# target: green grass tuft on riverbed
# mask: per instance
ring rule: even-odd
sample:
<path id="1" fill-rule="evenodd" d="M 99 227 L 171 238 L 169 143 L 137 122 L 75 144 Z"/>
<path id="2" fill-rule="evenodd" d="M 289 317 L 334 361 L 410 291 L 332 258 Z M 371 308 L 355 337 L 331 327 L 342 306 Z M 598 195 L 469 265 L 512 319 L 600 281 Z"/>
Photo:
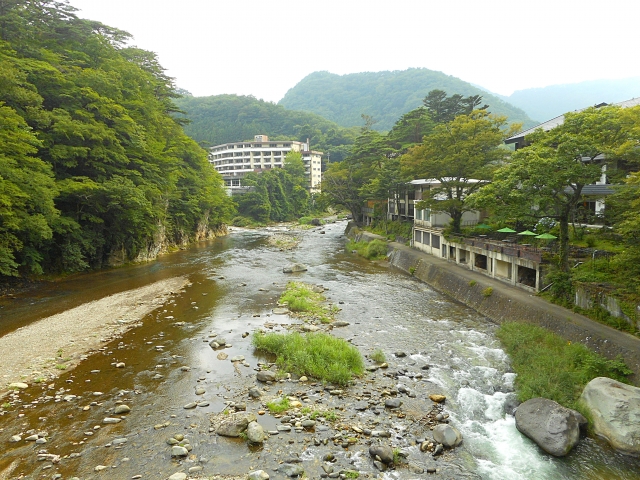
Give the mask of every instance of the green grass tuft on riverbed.
<path id="1" fill-rule="evenodd" d="M 361 375 L 364 371 L 364 363 L 359 350 L 343 339 L 337 338 L 325 333 L 311 333 L 303 335 L 297 332 L 284 334 L 273 333 L 265 334 L 257 331 L 253 337 L 253 344 L 256 348 L 276 355 L 276 363 L 281 370 L 302 375 L 306 375 L 324 381 L 341 385 L 347 385 L 354 376 Z"/>
<path id="2" fill-rule="evenodd" d="M 519 400 L 523 402 L 531 398 L 542 397 L 553 400 L 566 407 L 576 409 L 578 405 L 578 400 L 586 384 L 595 377 L 608 377 L 627 383 L 626 377 L 632 373 L 622 360 L 609 360 L 593 352 L 583 345 L 569 342 L 557 335 L 541 327 L 524 323 L 508 322 L 502 324 L 498 330 L 497 335 L 511 359 L 512 366 L 517 375 L 516 380 L 516 389 Z"/>
<path id="3" fill-rule="evenodd" d="M 290 311 L 299 314 L 304 317 L 309 317 L 318 319 L 323 323 L 329 323 L 333 320 L 333 316 L 336 312 L 338 308 L 330 307 L 323 304 L 326 300 L 325 296 L 318 292 L 314 291 L 312 286 L 301 282 L 290 281 L 287 285 L 286 289 L 280 297 L 279 302 L 287 305 Z"/>

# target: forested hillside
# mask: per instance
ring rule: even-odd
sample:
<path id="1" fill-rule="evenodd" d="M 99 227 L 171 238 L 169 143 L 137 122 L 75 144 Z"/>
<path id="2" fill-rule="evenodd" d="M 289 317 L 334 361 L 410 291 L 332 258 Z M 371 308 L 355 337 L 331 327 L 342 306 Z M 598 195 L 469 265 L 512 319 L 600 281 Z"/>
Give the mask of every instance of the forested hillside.
<path id="1" fill-rule="evenodd" d="M 204 97 L 195 97 L 186 95 L 175 102 L 184 111 L 189 122 L 185 127 L 185 132 L 201 144 L 210 146 L 224 143 L 248 140 L 257 134 L 265 134 L 274 139 L 288 139 L 302 141 L 310 140 L 312 149 L 321 151 L 332 161 L 339 161 L 343 159 L 357 134 L 357 129 L 347 129 L 318 115 L 306 112 L 288 110 L 284 107 L 249 96 L 223 95 Z"/>
<path id="2" fill-rule="evenodd" d="M 377 122 L 372 127 L 379 131 L 388 131 L 399 117 L 421 105 L 428 92 L 435 89 L 443 90 L 449 94 L 460 94 L 466 96 L 481 95 L 489 106 L 489 111 L 494 114 L 507 116 L 510 123 L 521 122 L 526 128 L 535 124 L 523 111 L 488 93 L 483 90 L 455 77 L 427 69 L 411 69 L 402 71 L 369 72 L 344 75 L 338 75 L 327 72 L 316 72 L 309 75 L 289 91 L 279 103 L 287 109 L 308 111 L 318 114 L 343 126 L 362 126 L 362 114 L 373 117 Z"/>
<path id="3" fill-rule="evenodd" d="M 503 98 L 510 103 L 524 110 L 530 117 L 542 122 L 567 112 L 585 108 L 602 103 L 614 103 L 619 102 L 640 96 L 640 78 L 630 78 L 617 80 L 601 80 L 582 82 L 573 84 L 555 85 L 539 88 L 534 88 L 516 91 L 511 96 Z"/>
<path id="4" fill-rule="evenodd" d="M 166 76 L 153 53 L 123 45 L 130 35 L 94 21 L 79 19 L 66 1 L 0 0 L 0 277 L 45 272 L 75 271 L 100 266 L 112 260 L 129 260 L 163 242 L 181 242 L 220 224 L 232 213 L 231 205 L 222 188 L 221 177 L 210 168 L 205 151 L 185 135 L 179 122 L 173 119 L 175 91 L 171 79 Z"/>

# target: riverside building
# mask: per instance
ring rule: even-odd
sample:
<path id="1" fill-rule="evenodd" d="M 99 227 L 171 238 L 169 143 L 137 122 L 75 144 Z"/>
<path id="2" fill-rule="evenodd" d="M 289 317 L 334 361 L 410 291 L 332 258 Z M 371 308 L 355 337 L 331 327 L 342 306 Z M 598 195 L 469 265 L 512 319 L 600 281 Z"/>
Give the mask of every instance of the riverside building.
<path id="1" fill-rule="evenodd" d="M 242 184 L 242 179 L 248 172 L 258 172 L 274 168 L 281 168 L 287 154 L 292 151 L 301 153 L 305 168 L 305 172 L 308 178 L 308 187 L 311 193 L 319 193 L 322 178 L 321 169 L 322 152 L 311 150 L 308 141 L 306 143 L 287 140 L 271 140 L 265 135 L 255 135 L 253 142 L 242 142 L 228 143 L 211 147 L 209 157 L 210 162 L 221 175 L 230 194 L 239 193 L 246 191 Z"/>

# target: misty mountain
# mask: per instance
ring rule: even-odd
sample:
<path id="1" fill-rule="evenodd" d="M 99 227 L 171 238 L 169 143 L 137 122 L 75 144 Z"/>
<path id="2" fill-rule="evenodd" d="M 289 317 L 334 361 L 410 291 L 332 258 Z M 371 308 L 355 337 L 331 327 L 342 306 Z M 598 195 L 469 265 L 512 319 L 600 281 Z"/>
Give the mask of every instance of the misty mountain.
<path id="1" fill-rule="evenodd" d="M 400 116 L 422 105 L 422 100 L 432 89 L 441 89 L 451 95 L 457 93 L 465 96 L 482 95 L 485 103 L 489 104 L 491 113 L 508 116 L 510 122 L 522 122 L 525 128 L 532 126 L 536 123 L 522 110 L 489 93 L 463 80 L 443 73 L 422 68 L 399 71 L 367 72 L 343 75 L 337 75 L 325 71 L 312 73 L 287 92 L 279 104 L 288 109 L 312 112 L 346 127 L 363 126 L 362 114 L 372 116 L 377 122 L 373 128 L 382 131 L 389 130 Z"/>
<path id="2" fill-rule="evenodd" d="M 584 108 L 605 102 L 609 104 L 619 102 L 640 96 L 640 78 L 627 78 L 629 79 L 587 81 L 573 84 L 554 85 L 541 88 L 534 88 L 515 91 L 511 96 L 501 98 L 522 109 L 532 118 L 542 122 L 560 115 L 566 112 Z"/>

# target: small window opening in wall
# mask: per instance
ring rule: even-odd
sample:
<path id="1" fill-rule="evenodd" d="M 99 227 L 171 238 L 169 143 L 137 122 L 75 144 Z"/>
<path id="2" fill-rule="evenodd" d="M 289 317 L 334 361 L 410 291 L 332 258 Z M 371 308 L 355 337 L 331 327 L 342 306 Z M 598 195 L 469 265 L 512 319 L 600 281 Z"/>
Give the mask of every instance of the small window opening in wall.
<path id="1" fill-rule="evenodd" d="M 518 283 L 531 287 L 535 288 L 536 284 L 536 271 L 537 270 L 522 266 L 518 266 Z"/>
<path id="2" fill-rule="evenodd" d="M 475 260 L 474 265 L 476 268 L 487 270 L 487 257 L 486 255 L 476 254 L 475 256 Z"/>

